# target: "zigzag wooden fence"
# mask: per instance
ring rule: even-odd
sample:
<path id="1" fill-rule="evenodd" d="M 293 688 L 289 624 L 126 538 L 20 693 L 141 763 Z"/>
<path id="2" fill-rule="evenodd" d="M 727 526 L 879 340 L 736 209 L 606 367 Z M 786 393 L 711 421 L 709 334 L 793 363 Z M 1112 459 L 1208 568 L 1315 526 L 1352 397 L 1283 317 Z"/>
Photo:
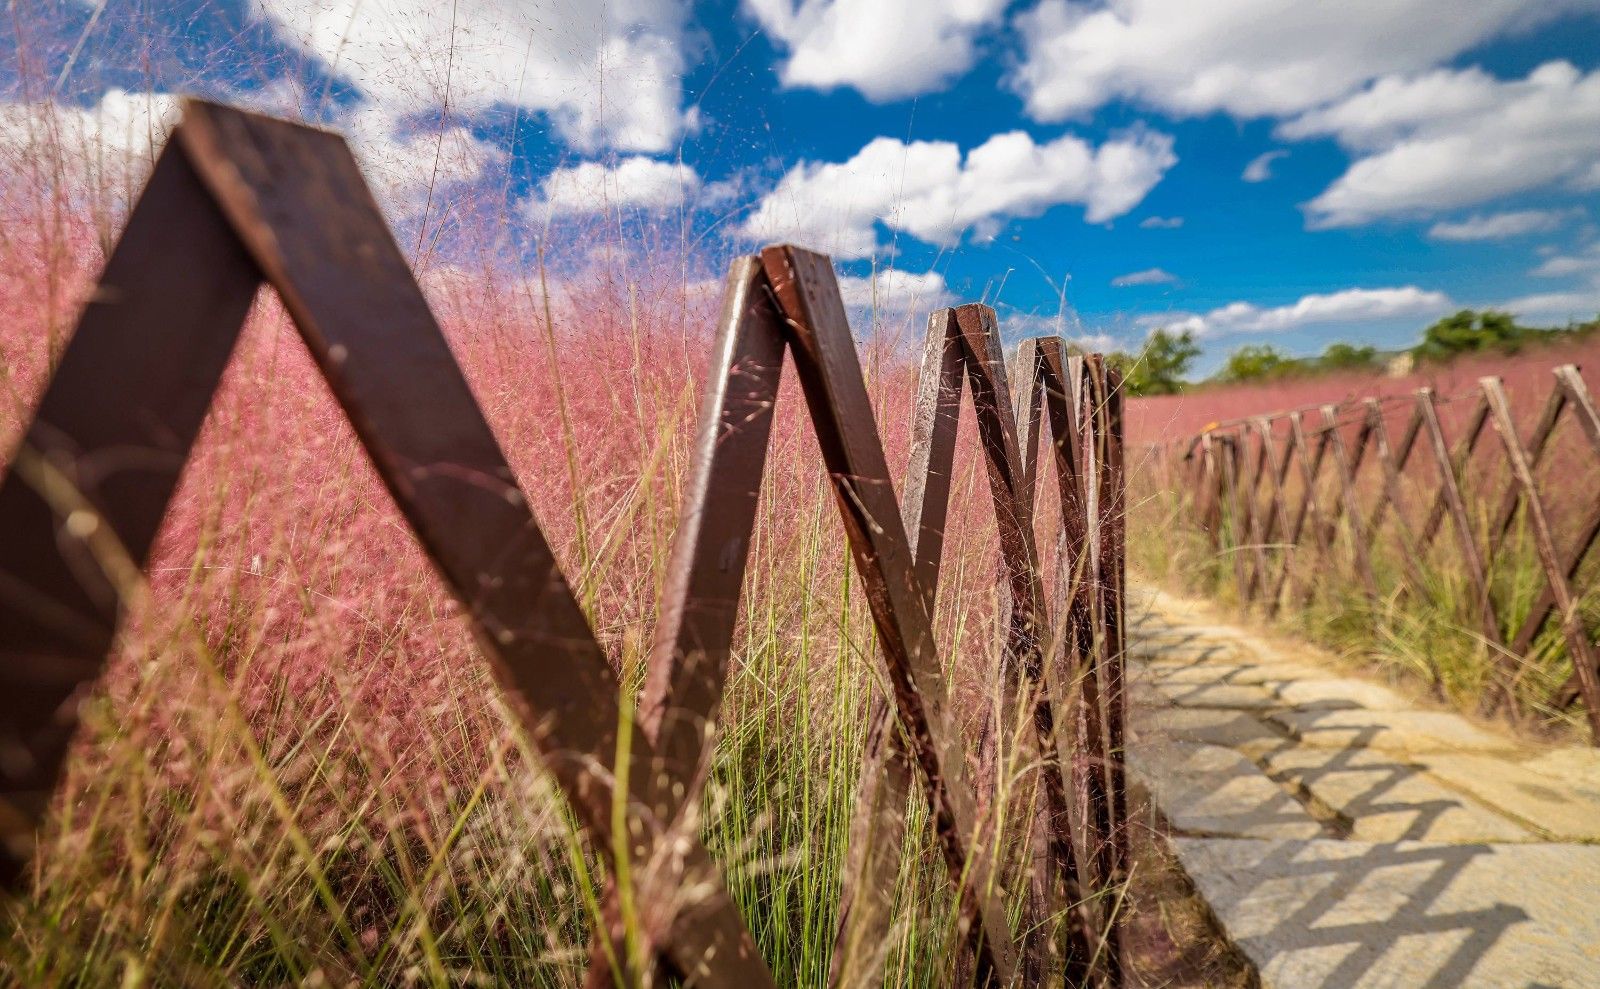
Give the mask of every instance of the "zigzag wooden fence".
<path id="1" fill-rule="evenodd" d="M 1581 701 L 1595 741 L 1600 745 L 1600 670 L 1596 664 L 1596 591 L 1600 591 L 1600 575 L 1589 555 L 1600 533 L 1600 502 L 1593 491 L 1600 472 L 1600 412 L 1576 365 L 1558 366 L 1541 412 L 1525 433 L 1519 429 L 1505 385 L 1499 377 L 1482 377 L 1471 391 L 1446 401 L 1426 387 L 1409 396 L 1373 397 L 1220 423 L 1177 445 L 1175 458 L 1156 451 L 1165 484 L 1180 486 L 1193 499 L 1185 516 L 1204 528 L 1215 550 L 1227 557 L 1240 597 L 1272 613 L 1311 602 L 1318 585 L 1352 579 L 1374 606 L 1391 597 L 1435 593 L 1424 570 L 1432 554 L 1451 552 L 1449 567 L 1465 575 L 1467 590 L 1459 609 L 1496 660 L 1499 676 L 1487 707 L 1517 709 L 1515 692 L 1542 647 L 1544 665 L 1570 663 L 1571 674 L 1538 708 L 1561 712 Z M 1542 581 L 1529 599 L 1525 589 L 1495 578 L 1495 564 L 1515 553 L 1514 533 L 1531 541 Z M 1400 565 L 1384 567 L 1373 556 L 1386 544 Z M 1454 443 L 1441 413 L 1449 403 L 1456 413 Z M 1450 529 L 1450 548 L 1435 547 L 1443 528 Z M 1572 423 L 1566 443 L 1556 442 L 1564 420 Z M 1498 443 L 1482 440 L 1491 425 Z"/>
<path id="2" fill-rule="evenodd" d="M 622 691 L 344 142 L 335 135 L 194 100 L 155 168 L 0 487 L 0 818 L 5 884 L 20 886 L 75 726 L 77 701 L 94 685 L 113 642 L 126 586 L 137 580 L 258 285 L 275 288 L 404 517 L 469 618 L 483 655 L 590 839 L 631 893 L 631 933 L 613 887 L 590 953 L 589 985 L 673 975 L 700 985 L 753 989 L 773 981 L 686 810 L 698 800 L 706 776 L 785 353 L 792 357 L 877 631 L 889 697 L 879 702 L 832 964 L 834 985 L 878 985 L 871 942 L 884 935 L 908 792 L 922 789 L 963 908 L 972 976 L 995 986 L 1062 978 L 1111 986 L 1122 981 L 1112 895 L 1127 874 L 1122 766 L 1123 471 L 1119 377 L 1096 357 L 1067 357 L 1055 339 L 1026 342 L 1017 358 L 1018 393 L 1013 399 L 992 310 L 972 305 L 933 314 L 918 401 L 913 467 L 899 508 L 830 261 L 796 247 L 776 246 L 733 262 L 646 682 L 634 719 L 621 718 Z M 1003 690 L 1030 714 L 1045 801 L 1029 826 L 1041 845 L 1015 935 L 995 862 L 981 766 L 975 781 L 953 714 L 931 627 L 963 376 L 970 383 L 999 526 L 1010 609 Z M 1046 423 L 1061 505 L 1055 597 L 1048 601 L 1039 568 L 1032 503 Z"/>

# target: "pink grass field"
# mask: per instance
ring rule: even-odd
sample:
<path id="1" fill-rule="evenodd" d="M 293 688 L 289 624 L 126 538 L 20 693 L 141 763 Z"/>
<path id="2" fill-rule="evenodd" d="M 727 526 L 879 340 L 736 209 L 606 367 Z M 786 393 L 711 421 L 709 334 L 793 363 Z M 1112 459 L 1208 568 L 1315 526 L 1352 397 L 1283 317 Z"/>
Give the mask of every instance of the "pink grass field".
<path id="1" fill-rule="evenodd" d="M 1551 386 L 1553 367 L 1571 363 L 1600 374 L 1600 338 L 1591 337 L 1572 343 L 1530 348 L 1515 354 L 1488 354 L 1466 357 L 1444 365 L 1424 365 L 1401 377 L 1376 373 L 1335 373 L 1252 384 L 1203 387 L 1183 394 L 1129 399 L 1125 425 L 1130 446 L 1175 442 L 1192 437 L 1211 423 L 1329 403 L 1337 403 L 1369 397 L 1408 396 L 1421 387 L 1432 387 L 1446 405 L 1440 415 L 1448 430 L 1467 405 L 1454 399 L 1470 395 L 1480 377 L 1494 375 L 1503 378 L 1519 422 L 1536 416 Z M 1585 374 L 1593 389 L 1596 378 Z"/>
<path id="2" fill-rule="evenodd" d="M 179 777 L 197 768 L 180 756 L 192 727 L 174 723 L 184 706 L 135 703 L 153 687 L 178 694 L 201 678 L 190 653 L 205 650 L 232 684 L 244 713 L 267 738 L 276 726 L 323 723 L 333 705 L 357 724 L 343 727 L 394 761 L 384 769 L 426 789 L 466 784 L 485 771 L 500 719 L 465 627 L 401 520 L 270 290 L 259 297 L 181 484 L 151 561 L 149 594 L 134 606 L 107 684 L 115 708 L 140 711 L 146 729 L 172 750 L 164 769 Z M 609 235 L 619 246 L 572 265 L 553 257 L 543 286 L 536 265 L 485 264 L 476 270 L 435 264 L 421 275 L 426 294 L 569 579 L 620 671 L 632 674 L 648 643 L 721 296 L 715 259 L 691 259 L 609 229 L 559 232 L 569 244 Z M 0 269 L 0 449 L 13 450 L 101 263 L 115 224 L 15 196 Z M 845 571 L 845 544 L 792 373 L 779 403 L 747 591 L 747 604 L 784 639 L 799 641 L 813 599 L 826 599 Z M 941 612 L 946 630 L 987 655 L 997 549 L 969 410 L 964 410 Z M 873 334 L 862 355 L 893 475 L 906 463 L 915 372 L 899 332 Z M 804 630 L 808 650 L 870 647 L 870 641 L 825 625 Z M 461 741 L 449 761 L 457 778 L 437 779 L 432 756 L 411 768 L 407 754 L 428 751 L 441 738 Z M 955 679 L 974 695 L 986 671 L 977 659 Z M 94 765 L 92 748 L 77 764 Z"/>

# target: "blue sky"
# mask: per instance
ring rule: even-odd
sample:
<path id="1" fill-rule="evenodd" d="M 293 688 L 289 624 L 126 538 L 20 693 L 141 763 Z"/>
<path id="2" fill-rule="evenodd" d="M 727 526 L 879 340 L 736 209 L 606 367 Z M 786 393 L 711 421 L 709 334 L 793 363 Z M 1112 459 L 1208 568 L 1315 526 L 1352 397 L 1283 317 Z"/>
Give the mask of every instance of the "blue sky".
<path id="1" fill-rule="evenodd" d="M 879 298 L 909 310 L 985 297 L 1017 333 L 1060 326 L 1067 334 L 1129 347 L 1158 324 L 1194 330 L 1213 364 L 1235 346 L 1266 341 L 1305 354 L 1336 338 L 1402 346 L 1435 316 L 1462 306 L 1502 306 L 1545 324 L 1600 313 L 1600 0 L 1346 0 L 1109 0 L 726 0 L 689 6 L 668 1 L 188 0 L 150 3 L 16 0 L 13 54 L 0 54 L 0 145 L 46 98 L 77 117 L 86 139 L 110 140 L 171 110 L 167 94 L 198 92 L 305 117 L 350 132 L 398 226 L 421 224 L 486 186 L 500 191 L 501 212 L 536 236 L 546 223 L 607 209 L 644 220 L 668 217 L 727 252 L 782 238 L 829 250 L 852 278 L 847 289 L 861 302 L 877 270 Z"/>

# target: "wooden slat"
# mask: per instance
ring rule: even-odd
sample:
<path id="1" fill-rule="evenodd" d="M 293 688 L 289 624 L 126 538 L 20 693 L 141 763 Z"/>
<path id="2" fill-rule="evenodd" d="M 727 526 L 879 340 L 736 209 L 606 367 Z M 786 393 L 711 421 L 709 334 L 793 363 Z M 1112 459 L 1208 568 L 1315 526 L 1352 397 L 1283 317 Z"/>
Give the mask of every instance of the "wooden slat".
<path id="1" fill-rule="evenodd" d="M 1244 600 L 1248 603 L 1254 599 L 1254 591 L 1259 581 L 1264 578 L 1269 566 L 1265 546 L 1265 523 L 1262 519 L 1258 503 L 1260 481 L 1268 472 L 1268 449 L 1271 439 L 1259 430 L 1259 419 L 1243 425 L 1239 433 L 1247 450 L 1253 445 L 1255 449 L 1253 475 L 1248 487 L 1246 498 L 1248 505 L 1247 518 L 1248 540 L 1254 565 L 1249 571 L 1246 581 L 1241 589 Z"/>
<path id="2" fill-rule="evenodd" d="M 875 621 L 901 721 L 923 774 L 937 833 L 952 875 L 965 879 L 964 891 L 983 930 L 981 956 L 1002 984 L 1016 972 L 1016 951 L 1000 907 L 992 895 L 994 859 L 981 827 L 958 732 L 950 719 L 949 699 L 932 635 L 931 618 L 918 583 L 887 468 L 837 284 L 827 257 L 784 245 L 762 250 L 763 265 L 786 318 L 797 368 L 852 549 Z"/>
<path id="3" fill-rule="evenodd" d="M 1344 410 L 1342 404 L 1324 404 L 1317 409 L 1324 422 L 1317 428 L 1328 440 L 1330 449 L 1334 454 L 1334 474 L 1337 491 L 1324 520 L 1326 531 L 1324 545 L 1331 549 L 1336 542 L 1338 525 L 1347 510 L 1354 511 L 1359 507 L 1352 494 L 1354 480 L 1364 462 L 1371 435 L 1370 425 L 1363 418 L 1358 429 L 1353 449 L 1346 451 L 1340 430 L 1344 424 L 1338 421 Z M 1357 557 L 1358 575 L 1363 570 Z"/>
<path id="4" fill-rule="evenodd" d="M 1114 979 L 1114 937 L 1106 902 L 1094 894 L 1108 891 L 1115 875 L 1110 738 L 1104 692 L 1106 638 L 1102 517 L 1107 492 L 1098 465 L 1104 451 L 1096 432 L 1104 414 L 1104 388 L 1090 381 L 1090 358 L 1063 355 L 1057 341 L 1040 341 L 1045 356 L 1043 385 L 1048 401 L 1057 454 L 1057 479 L 1063 508 L 1057 595 L 1061 615 L 1053 650 L 1062 660 L 1063 701 L 1072 730 L 1057 737 L 1061 763 L 1070 768 L 1072 798 L 1069 813 L 1075 874 L 1076 920 L 1082 932 L 1074 947 L 1102 944 L 1092 968 L 1081 968 L 1077 982 L 1101 983 Z"/>
<path id="5" fill-rule="evenodd" d="M 1044 798 L 1045 835 L 1055 872 L 1066 882 L 1076 869 L 1070 846 L 1068 795 L 1061 765 L 1056 756 L 1056 715 L 1052 703 L 1052 672 L 1043 657 L 1049 618 L 1034 532 L 1033 492 L 1028 485 L 1029 472 L 1021 452 L 1017 422 L 994 310 L 984 305 L 963 305 L 953 311 L 963 344 L 979 434 L 984 449 L 1009 591 L 1010 611 L 1003 653 L 1004 667 L 1014 670 L 1003 683 L 1001 710 L 1012 712 L 1017 694 L 1030 698 L 1040 783 Z M 1036 950 L 1028 965 L 1030 976 L 1039 977 L 1056 964 L 1044 950 L 1052 947 L 1053 939 L 1042 935 L 1026 942 Z M 1030 926 L 1039 926 L 1057 912 L 1053 900 L 1054 880 L 1047 874 L 1035 876 L 1044 916 L 1030 919 Z"/>
<path id="6" fill-rule="evenodd" d="M 1272 435 L 1273 427 L 1271 418 L 1263 417 L 1255 421 L 1268 459 L 1269 474 L 1272 484 L 1269 494 L 1270 504 L 1265 526 L 1260 538 L 1263 546 L 1272 545 L 1277 535 L 1279 525 L 1288 525 L 1288 513 L 1284 490 L 1288 472 L 1296 450 L 1295 437 L 1292 432 L 1286 435 L 1283 452 L 1281 458 Z M 1264 589 L 1270 577 L 1265 564 L 1252 579 L 1251 594 L 1258 585 Z M 1269 612 L 1276 607 L 1276 600 L 1268 600 Z M 1287 551 L 1280 549 L 1277 555 L 1284 556 Z"/>
<path id="7" fill-rule="evenodd" d="M 1058 338 L 1038 338 L 1037 386 L 1050 426 L 1060 517 L 1057 549 L 1056 588 L 1053 611 L 1057 618 L 1047 657 L 1052 682 L 1060 685 L 1055 699 L 1071 731 L 1056 730 L 1056 763 L 1062 767 L 1070 797 L 1065 825 L 1056 820 L 1051 829 L 1054 842 L 1069 837 L 1056 851 L 1073 903 L 1068 930 L 1069 951 L 1065 973 L 1069 984 L 1083 984 L 1091 978 L 1089 963 L 1104 928 L 1097 918 L 1098 906 L 1091 901 L 1097 880 L 1091 867 L 1104 833 L 1091 807 L 1104 799 L 1100 756 L 1094 740 L 1103 738 L 1097 684 L 1087 655 L 1094 641 L 1093 577 L 1088 524 L 1091 510 L 1083 461 L 1087 427 L 1082 421 L 1084 360 L 1066 355 Z"/>
<path id="8" fill-rule="evenodd" d="M 1482 434 L 1488 419 L 1488 405 L 1480 392 L 1476 397 L 1466 428 L 1449 458 L 1450 469 L 1454 483 L 1458 485 L 1463 472 Z M 1419 553 L 1427 554 L 1448 510 L 1448 497 L 1442 487 L 1437 493 L 1418 536 Z M 1424 389 L 1417 392 L 1416 406 L 1419 412 L 1426 407 L 1434 409 L 1433 418 L 1437 421 L 1436 399 L 1431 389 Z M 1429 396 L 1425 402 L 1421 399 L 1422 391 L 1427 391 Z"/>
<path id="9" fill-rule="evenodd" d="M 131 582 L 136 583 L 262 276 L 193 172 L 186 155 L 169 145 L 156 164 L 25 434 L 7 462 L 12 465 L 0 488 L 0 725 L 0 883 L 13 888 L 22 876 L 78 720 L 76 709 L 103 669 Z"/>
<path id="10" fill-rule="evenodd" d="M 1040 432 L 1044 424 L 1042 394 L 1039 384 L 1041 354 L 1039 338 L 1026 338 L 1017 344 L 1008 377 L 1013 386 L 1014 416 L 1017 426 L 1019 452 L 1022 458 L 1023 486 L 1032 498 L 1036 491 Z"/>
<path id="11" fill-rule="evenodd" d="M 1576 366 L 1571 364 L 1558 367 L 1554 372 L 1560 386 L 1567 394 L 1569 400 L 1573 405 L 1577 424 L 1593 450 L 1600 456 L 1600 413 L 1596 412 L 1595 402 Z"/>
<path id="12" fill-rule="evenodd" d="M 1576 535 L 1562 559 L 1561 571 L 1569 581 L 1575 579 L 1580 566 L 1600 536 L 1600 500 L 1592 504 L 1577 528 Z M 1534 641 L 1556 607 L 1555 594 L 1547 583 L 1541 591 L 1509 647 L 1516 655 L 1527 655 Z M 1576 687 L 1576 677 L 1574 673 L 1571 686 Z"/>
<path id="13" fill-rule="evenodd" d="M 1471 605 L 1480 626 L 1485 643 L 1495 655 L 1496 662 L 1507 675 L 1501 686 L 1502 700 L 1511 701 L 1512 684 L 1517 674 L 1514 658 L 1507 651 L 1489 589 L 1484 563 L 1475 541 L 1457 480 L 1458 467 L 1451 456 L 1439 420 L 1432 388 L 1422 388 L 1416 394 L 1417 406 L 1421 412 L 1425 433 L 1438 470 L 1441 496 L 1454 526 L 1460 553 L 1472 584 L 1475 599 Z M 1480 404 L 1487 416 L 1488 401 L 1480 395 Z M 1471 443 L 1458 449 L 1470 453 Z"/>
<path id="14" fill-rule="evenodd" d="M 715 726 L 721 703 L 782 370 L 784 338 L 758 259 L 746 257 L 734 260 L 725 281 L 724 299 L 694 446 L 683 490 L 683 507 L 672 544 L 646 677 L 638 705 L 637 728 L 658 753 L 659 770 L 672 782 L 657 793 L 669 803 L 651 809 L 658 820 L 673 821 L 698 804 L 709 768 Z M 630 937 L 613 886 L 607 890 L 598 937 L 610 937 L 610 946 L 591 945 L 587 985 L 598 988 L 615 984 L 611 958 L 624 956 Z M 660 953 L 651 937 L 666 934 L 662 908 L 653 911 L 654 931 L 633 931 L 633 948 L 649 959 Z"/>
<path id="15" fill-rule="evenodd" d="M 1556 386 L 1552 388 L 1526 446 L 1526 455 L 1530 471 L 1537 469 L 1567 401 L 1567 391 L 1560 386 L 1559 377 Z M 1523 490 L 1522 485 L 1515 476 L 1509 481 L 1489 532 L 1489 555 L 1492 559 L 1498 552 L 1512 524 Z"/>
<path id="16" fill-rule="evenodd" d="M 1398 448 L 1393 454 L 1392 458 L 1394 475 L 1398 478 L 1403 475 L 1412 453 L 1416 446 L 1416 440 L 1420 433 L 1422 422 L 1420 410 L 1413 403 L 1407 425 Z M 1380 529 L 1385 515 L 1393 498 L 1387 498 L 1379 501 L 1374 507 L 1367 525 L 1367 531 L 1376 534 Z M 1402 504 L 1395 500 L 1394 507 L 1397 513 L 1402 511 Z M 1409 521 L 1402 517 L 1402 521 L 1406 523 L 1409 531 Z M 1416 541 L 1412 535 L 1413 545 Z"/>
<path id="17" fill-rule="evenodd" d="M 1217 437 L 1209 431 L 1201 436 L 1199 464 L 1200 483 L 1205 507 L 1198 514 L 1205 523 L 1209 540 L 1214 550 L 1220 550 L 1223 542 L 1222 525 L 1222 509 L 1224 486 L 1220 466 Z"/>
<path id="18" fill-rule="evenodd" d="M 1364 422 L 1358 435 L 1357 454 L 1355 458 L 1347 456 L 1338 424 L 1336 406 L 1324 405 L 1321 410 L 1325 428 L 1329 435 L 1340 492 L 1340 500 L 1336 505 L 1342 508 L 1350 529 L 1352 551 L 1358 575 L 1370 601 L 1375 605 L 1379 596 L 1370 558 L 1367 537 L 1362 525 L 1363 517 L 1355 491 L 1354 476 L 1361 462 L 1360 455 L 1365 449 L 1372 431 L 1370 423 Z M 1336 525 L 1340 511 L 1335 511 L 1331 521 Z"/>
<path id="19" fill-rule="evenodd" d="M 705 985 L 771 985 L 769 974 L 703 845 L 648 811 L 671 803 L 671 779 L 663 774 L 649 742 L 635 733 L 626 756 L 619 755 L 620 685 L 561 572 L 465 380 L 342 140 L 327 134 L 208 104 L 190 104 L 178 134 L 183 146 L 259 267 L 274 285 L 400 510 L 446 582 L 462 600 L 483 652 L 548 768 L 603 853 L 620 847 L 632 858 L 616 860 L 642 903 L 667 902 L 689 887 L 698 890 L 697 900 L 677 911 L 662 941 L 676 973 Z M 615 776 L 626 784 L 628 841 L 612 841 Z"/>
<path id="20" fill-rule="evenodd" d="M 1294 568 L 1299 564 L 1301 539 L 1309 517 L 1314 542 L 1320 555 L 1326 551 L 1322 539 L 1324 529 L 1316 494 L 1316 486 L 1328 446 L 1327 433 L 1320 433 L 1315 453 L 1309 453 L 1301 413 L 1296 411 L 1287 415 L 1290 426 L 1290 440 L 1298 456 L 1294 458 L 1298 463 L 1302 487 L 1301 499 L 1288 533 L 1287 543 L 1289 547 L 1280 564 L 1274 589 L 1268 599 L 1268 614 L 1275 615 L 1281 604 L 1284 589 Z"/>
<path id="21" fill-rule="evenodd" d="M 781 321 L 772 307 L 759 260 L 746 256 L 733 261 L 726 281 L 724 301 L 693 452 L 683 491 L 683 508 L 672 545 L 647 674 L 639 703 L 639 726 L 655 746 L 664 770 L 683 786 L 668 814 L 697 799 L 706 769 L 725 680 L 781 376 L 784 350 Z"/>
<path id="22" fill-rule="evenodd" d="M 875 691 L 868 719 L 869 740 L 850 834 L 829 982 L 833 987 L 870 987 L 882 985 L 882 938 L 888 930 L 906 825 L 905 810 L 916 771 L 888 699 Z M 964 365 L 961 343 L 952 333 L 946 309 L 930 316 L 913 412 L 911 454 L 900 506 L 919 585 L 931 615 L 936 601 L 962 389 Z"/>
<path id="23" fill-rule="evenodd" d="M 1125 466 L 1123 448 L 1123 411 L 1121 377 L 1115 369 L 1107 367 L 1101 355 L 1091 355 L 1086 361 L 1096 401 L 1094 425 L 1088 436 L 1097 453 L 1100 510 L 1095 519 L 1101 527 L 1097 582 L 1101 592 L 1100 613 L 1101 647 L 1097 656 L 1105 706 L 1104 729 L 1106 734 L 1105 765 L 1107 800 L 1107 850 L 1103 889 L 1104 950 L 1101 957 L 1103 985 L 1118 987 L 1124 982 L 1120 919 L 1115 912 L 1117 897 L 1109 894 L 1125 885 L 1129 868 L 1123 726 L 1125 710 L 1124 665 Z"/>
<path id="24" fill-rule="evenodd" d="M 1523 489 L 1523 500 L 1534 535 L 1535 546 L 1555 600 L 1563 632 L 1580 686 L 1593 735 L 1600 739 L 1600 672 L 1596 669 L 1595 655 L 1579 606 L 1557 554 L 1550 524 L 1534 475 L 1530 458 L 1518 437 L 1508 398 L 1499 377 L 1484 377 L 1478 381 L 1488 401 L 1494 426 L 1500 437 L 1514 477 Z"/>
<path id="25" fill-rule="evenodd" d="M 1566 365 L 1556 368 L 1557 388 L 1564 392 L 1573 409 L 1580 430 L 1596 455 L 1600 455 L 1600 417 L 1593 399 L 1576 366 Z M 1600 501 L 1596 501 L 1578 527 L 1577 537 L 1570 545 L 1563 559 L 1561 572 L 1569 581 L 1575 578 L 1578 569 L 1600 535 Z M 1512 648 L 1518 655 L 1526 655 L 1556 604 L 1552 589 L 1547 583 L 1515 638 Z M 1579 673 L 1575 671 L 1552 698 L 1552 704 L 1559 708 L 1568 707 L 1580 694 Z M 1593 740 L 1600 745 L 1600 735 Z"/>
<path id="26" fill-rule="evenodd" d="M 1395 527 L 1407 578 L 1416 593 L 1427 595 L 1426 581 L 1421 571 L 1415 537 L 1410 528 L 1403 510 L 1404 496 L 1400 478 L 1400 466 L 1390 448 L 1387 427 L 1381 406 L 1376 399 L 1369 398 L 1365 402 L 1369 425 L 1375 438 L 1378 461 L 1382 470 L 1382 494 L 1370 517 L 1381 522 L 1384 506 L 1394 505 Z M 1374 527 L 1367 530 L 1367 538 L 1376 539 L 1379 530 Z M 1412 421 L 1420 429 L 1420 418 L 1414 413 Z M 1408 437 L 1414 439 L 1415 431 L 1408 427 Z M 1404 452 L 1409 454 L 1409 445 Z"/>

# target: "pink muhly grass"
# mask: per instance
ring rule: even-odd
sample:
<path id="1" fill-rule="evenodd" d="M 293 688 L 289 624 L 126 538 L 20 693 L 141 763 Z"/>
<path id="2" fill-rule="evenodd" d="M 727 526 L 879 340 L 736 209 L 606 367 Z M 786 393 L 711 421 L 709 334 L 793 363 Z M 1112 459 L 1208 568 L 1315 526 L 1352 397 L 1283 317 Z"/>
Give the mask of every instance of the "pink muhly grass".
<path id="1" fill-rule="evenodd" d="M 341 968 L 352 978 L 385 981 L 394 961 L 426 955 L 418 932 L 433 927 L 480 970 L 548 966 L 571 973 L 584 938 L 585 906 L 574 892 L 595 868 L 505 717 L 456 606 L 431 571 L 273 295 L 259 297 L 178 490 L 149 566 L 149 591 L 134 606 L 68 771 L 42 859 L 41 887 L 83 917 L 78 933 L 31 925 L 18 944 L 33 971 L 61 978 L 67 958 L 102 957 L 78 937 L 137 948 L 157 973 L 221 963 L 238 979 L 263 957 L 259 978 Z M 721 259 L 689 253 L 672 232 L 600 229 L 615 247 L 580 260 L 510 261 L 492 229 L 478 265 L 418 263 L 425 293 L 599 640 L 628 684 L 636 684 L 650 637 L 719 304 Z M 836 872 L 861 745 L 858 711 L 876 676 L 870 618 L 850 582 L 847 551 L 802 398 L 789 368 L 777 412 L 723 727 L 733 760 L 745 746 L 811 767 L 760 785 L 732 798 L 775 808 L 717 826 L 736 889 L 766 890 L 764 875 L 811 843 Z M 50 199 L 12 188 L 0 258 L 0 447 L 14 448 L 98 271 L 116 225 L 72 197 Z M 969 731 L 980 724 L 996 651 L 994 521 L 969 409 L 964 408 L 938 617 L 941 647 Z M 863 362 L 892 473 L 902 484 L 916 372 L 902 339 L 878 336 L 863 343 Z M 832 831 L 777 824 L 797 786 L 827 797 Z M 513 941 L 524 961 L 503 963 L 474 955 L 483 939 Z M 941 891 L 936 851 L 914 844 L 908 853 L 934 866 L 909 873 Z M 196 949 L 218 927 L 257 955 L 220 945 Z M 550 243 L 582 243 L 594 230 L 551 231 Z M 789 963 L 807 974 L 826 959 L 807 949 Z M 758 661 L 795 685 L 739 672 Z M 242 894 L 208 894 L 219 869 Z M 461 898 L 501 904 L 485 914 L 464 909 Z"/>

